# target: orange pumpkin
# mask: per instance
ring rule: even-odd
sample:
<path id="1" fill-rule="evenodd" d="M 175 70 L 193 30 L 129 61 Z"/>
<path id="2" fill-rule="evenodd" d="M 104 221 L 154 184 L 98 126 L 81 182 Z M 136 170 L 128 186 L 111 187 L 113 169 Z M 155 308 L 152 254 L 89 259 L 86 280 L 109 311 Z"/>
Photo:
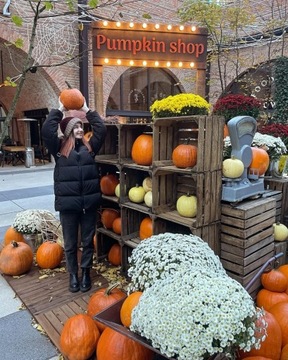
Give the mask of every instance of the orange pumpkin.
<path id="1" fill-rule="evenodd" d="M 67 88 L 69 89 L 64 89 L 60 94 L 60 100 L 64 107 L 68 110 L 77 110 L 81 109 L 84 104 L 84 100 L 85 100 L 82 94 L 78 89 L 74 88 Z"/>
<path id="2" fill-rule="evenodd" d="M 224 138 L 228 136 L 229 136 L 229 129 L 227 124 L 224 125 L 223 136 Z"/>
<path id="3" fill-rule="evenodd" d="M 59 266 L 63 258 L 64 252 L 62 246 L 57 243 L 53 241 L 46 241 L 40 245 L 36 252 L 36 261 L 39 267 L 43 269 L 53 269 Z"/>
<path id="4" fill-rule="evenodd" d="M 288 344 L 286 345 L 282 348 L 282 350 L 280 360 L 288 360 Z"/>
<path id="5" fill-rule="evenodd" d="M 132 160 L 137 164 L 140 165 L 151 165 L 152 163 L 153 149 L 153 139 L 152 135 L 146 134 L 142 134 L 137 137 L 132 146 L 131 153 Z"/>
<path id="6" fill-rule="evenodd" d="M 246 358 L 244 359 L 246 360 L 273 360 L 273 359 L 261 356 L 250 356 Z"/>
<path id="7" fill-rule="evenodd" d="M 90 358 L 94 353 L 100 336 L 100 332 L 95 322 L 91 318 L 91 317 L 85 314 L 78 314 L 69 318 L 65 323 L 61 332 L 60 337 L 60 347 L 62 354 L 70 360 L 84 360 Z"/>
<path id="8" fill-rule="evenodd" d="M 288 345 L 288 301 L 284 301 L 286 302 L 280 302 L 272 306 L 269 311 L 276 319 L 280 326 L 282 333 L 282 347 L 284 347 L 287 343 Z"/>
<path id="9" fill-rule="evenodd" d="M 288 264 L 283 264 L 285 265 L 281 265 L 278 269 L 280 272 L 284 274 L 288 282 Z M 286 291 L 288 294 L 288 285 Z"/>
<path id="10" fill-rule="evenodd" d="M 264 288 L 271 291 L 278 292 L 283 292 L 287 289 L 288 283 L 288 281 L 286 277 L 283 273 L 276 269 L 272 269 L 271 271 L 262 273 L 261 278 L 261 282 Z"/>
<path id="11" fill-rule="evenodd" d="M 124 326 L 129 328 L 131 324 L 132 314 L 132 312 L 135 307 L 138 303 L 143 292 L 137 291 L 128 295 L 126 299 L 124 301 L 121 307 L 120 312 L 120 319 L 122 323 Z"/>
<path id="12" fill-rule="evenodd" d="M 103 225 L 106 229 L 112 229 L 113 223 L 116 218 L 119 217 L 119 211 L 115 209 L 106 208 L 108 209 L 104 209 L 101 214 L 101 221 Z"/>
<path id="13" fill-rule="evenodd" d="M 119 184 L 119 180 L 115 174 L 108 174 L 103 176 L 102 176 L 100 180 L 100 187 L 103 194 L 106 195 L 110 196 L 115 195 L 115 189 L 118 184 Z"/>
<path id="14" fill-rule="evenodd" d="M 263 149 L 255 147 L 252 147 L 252 161 L 250 165 L 250 169 L 257 170 L 259 174 L 259 176 L 264 175 L 267 170 L 269 166 L 269 161 L 270 163 L 268 152 Z"/>
<path id="15" fill-rule="evenodd" d="M 27 272 L 31 269 L 33 262 L 33 252 L 30 246 L 24 242 L 20 242 L 12 241 L 11 243 L 5 246 L 2 250 L 0 254 L 0 271 L 4 274 L 8 275 L 15 276 L 21 275 Z"/>
<path id="16" fill-rule="evenodd" d="M 256 303 L 258 307 L 263 307 L 265 310 L 270 311 L 270 308 L 274 305 L 280 302 L 284 301 L 288 301 L 288 295 L 284 292 L 276 292 L 270 291 L 266 289 L 261 289 L 257 294 L 256 299 Z"/>
<path id="17" fill-rule="evenodd" d="M 121 217 L 116 218 L 113 222 L 112 227 L 112 228 L 115 233 L 121 235 L 122 229 L 121 221 Z"/>
<path id="18" fill-rule="evenodd" d="M 12 240 L 13 241 L 20 242 L 25 242 L 25 240 L 22 234 L 18 232 L 11 226 L 6 231 L 4 235 L 3 244 L 4 246 L 10 244 Z"/>
<path id="19" fill-rule="evenodd" d="M 262 341 L 260 349 L 252 349 L 251 351 L 247 352 L 240 351 L 240 359 L 244 359 L 246 360 L 255 358 L 260 357 L 260 360 L 262 357 L 274 360 L 279 360 L 281 352 L 281 346 L 282 342 L 281 340 L 282 336 L 280 327 L 275 317 L 269 312 L 265 311 L 263 317 L 266 323 L 268 324 L 267 329 L 267 336 L 263 342 Z M 260 331 L 255 333 L 256 338 L 262 337 L 265 334 L 264 329 L 260 327 Z"/>
<path id="20" fill-rule="evenodd" d="M 93 132 L 91 131 L 87 131 L 89 132 L 85 133 L 84 138 L 88 141 L 89 141 L 93 134 Z"/>
<path id="21" fill-rule="evenodd" d="M 141 240 L 143 240 L 152 236 L 153 234 L 153 224 L 152 219 L 148 216 L 141 221 L 139 231 L 139 236 Z"/>
<path id="22" fill-rule="evenodd" d="M 92 318 L 100 312 L 114 304 L 116 302 L 124 298 L 127 295 L 117 287 L 119 283 L 113 284 L 108 287 L 99 289 L 90 297 L 87 307 L 87 314 Z M 105 325 L 96 320 L 95 321 L 100 332 L 102 332 L 106 327 Z"/>
<path id="23" fill-rule="evenodd" d="M 121 265 L 122 260 L 121 257 L 122 256 L 121 247 L 118 243 L 112 245 L 108 253 L 108 260 L 112 265 L 117 266 Z"/>
<path id="24" fill-rule="evenodd" d="M 98 343 L 96 352 L 97 360 L 122 360 L 127 359 L 148 360 L 152 360 L 154 356 L 154 352 L 139 343 L 120 333 L 110 328 L 106 328 L 101 335 Z"/>
<path id="25" fill-rule="evenodd" d="M 197 161 L 197 147 L 193 145 L 185 144 L 180 144 L 173 150 L 172 155 L 172 161 L 175 166 L 179 168 L 181 168 L 192 167 L 196 165 Z"/>

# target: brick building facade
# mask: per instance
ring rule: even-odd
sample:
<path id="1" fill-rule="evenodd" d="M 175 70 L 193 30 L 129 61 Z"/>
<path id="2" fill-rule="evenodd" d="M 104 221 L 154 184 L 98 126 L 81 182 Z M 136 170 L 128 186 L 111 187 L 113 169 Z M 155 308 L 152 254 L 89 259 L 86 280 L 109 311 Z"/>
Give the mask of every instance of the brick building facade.
<path id="1" fill-rule="evenodd" d="M 27 71 L 24 87 L 16 107 L 15 118 L 23 118 L 26 112 L 31 110 L 57 107 L 59 92 L 67 86 L 66 81 L 74 87 L 79 87 L 80 81 L 78 57 L 68 63 L 63 63 L 78 54 L 79 37 L 83 36 L 82 25 L 87 26 L 89 43 L 88 48 L 91 50 L 91 29 L 86 17 L 82 17 L 83 24 L 79 24 L 77 15 L 62 15 L 69 11 L 63 2 L 55 2 L 55 11 L 59 16 L 51 18 L 46 18 L 39 21 L 37 36 L 31 64 L 40 65 L 35 72 Z M 27 54 L 33 18 L 27 1 L 11 1 L 8 11 L 12 14 L 18 13 L 23 19 L 23 26 L 19 27 L 12 24 L 9 16 L 0 15 L 0 33 L 1 69 L 2 83 L 7 76 L 17 76 L 21 70 Z M 107 18 L 116 20 L 142 22 L 144 13 L 152 15 L 150 22 L 180 24 L 175 11 L 184 1 L 170 0 L 156 1 L 129 1 L 113 6 L 101 7 L 94 12 L 97 17 Z M 128 68 L 121 66 L 104 66 L 103 73 L 102 88 L 95 89 L 95 75 L 92 62 L 92 50 L 88 51 L 88 76 L 89 106 L 96 107 L 104 116 L 109 95 L 115 83 Z M 244 73 L 250 68 L 265 62 L 269 59 L 274 59 L 281 54 L 288 56 L 288 49 L 279 42 L 275 42 L 268 47 L 267 44 L 254 44 L 240 49 L 243 61 L 238 74 Z M 195 86 L 196 72 L 193 70 L 172 68 L 167 71 L 179 85 L 182 92 L 195 92 Z M 212 105 L 221 94 L 217 62 L 211 64 L 209 76 L 209 101 Z M 0 102 L 5 112 L 8 110 L 15 93 L 15 88 L 1 86 L 0 91 Z M 227 86 L 234 82 L 236 75 L 235 67 L 235 54 L 232 49 L 229 56 L 230 60 L 225 62 Z M 17 130 L 12 123 L 13 135 L 19 142 L 23 141 L 22 130 L 17 124 Z M 19 49 L 14 46 L 6 47 L 6 43 L 13 43 L 20 37 L 24 40 L 23 48 Z M 95 94 L 98 90 L 103 92 L 103 104 L 95 104 Z M 52 65 L 62 63 L 61 67 Z"/>

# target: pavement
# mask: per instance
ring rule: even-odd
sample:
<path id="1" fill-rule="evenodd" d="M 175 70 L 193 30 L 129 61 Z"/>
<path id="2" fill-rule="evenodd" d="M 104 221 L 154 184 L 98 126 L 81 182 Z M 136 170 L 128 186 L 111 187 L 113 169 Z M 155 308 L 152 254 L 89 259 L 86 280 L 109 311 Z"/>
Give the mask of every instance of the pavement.
<path id="1" fill-rule="evenodd" d="M 1 274 L 0 275 L 0 340 L 1 360 L 58 360 L 60 355 L 57 349 L 51 342 L 48 336 L 44 335 L 36 329 L 36 324 L 31 314 L 25 307 Z M 27 168 L 23 165 L 10 166 L 5 164 L 0 170 L 0 247 L 7 228 L 12 224 L 15 217 L 18 212 L 28 209 L 42 209 L 48 210 L 57 216 L 54 209 L 53 178 L 54 163 L 40 164 Z"/>

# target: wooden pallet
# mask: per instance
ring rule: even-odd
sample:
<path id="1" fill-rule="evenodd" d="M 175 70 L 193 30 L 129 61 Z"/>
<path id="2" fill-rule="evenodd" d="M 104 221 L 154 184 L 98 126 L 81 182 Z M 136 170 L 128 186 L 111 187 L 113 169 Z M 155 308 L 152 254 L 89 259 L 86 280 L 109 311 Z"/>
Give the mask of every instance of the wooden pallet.
<path id="1" fill-rule="evenodd" d="M 69 274 L 60 272 L 40 280 L 39 267 L 33 266 L 30 272 L 23 276 L 18 278 L 9 276 L 4 276 L 8 283 L 33 317 L 42 327 L 52 342 L 60 352 L 59 339 L 64 324 L 67 319 L 72 316 L 86 311 L 88 302 L 91 295 L 99 288 L 99 284 L 103 287 L 108 285 L 107 279 L 92 270 L 91 275 L 93 285 L 90 291 L 83 293 L 82 292 L 72 293 L 68 290 L 69 278 Z"/>

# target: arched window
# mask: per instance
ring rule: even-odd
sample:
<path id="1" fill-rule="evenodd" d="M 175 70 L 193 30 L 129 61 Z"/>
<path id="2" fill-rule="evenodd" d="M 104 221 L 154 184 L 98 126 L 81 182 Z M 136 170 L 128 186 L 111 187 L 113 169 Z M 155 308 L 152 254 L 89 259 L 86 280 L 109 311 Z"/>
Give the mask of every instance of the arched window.
<path id="1" fill-rule="evenodd" d="M 107 116 L 119 115 L 133 117 L 152 117 L 149 109 L 151 105 L 155 100 L 180 93 L 181 91 L 177 81 L 166 71 L 162 69 L 149 68 L 131 67 L 122 74 L 115 84 L 109 96 L 106 111 Z"/>

